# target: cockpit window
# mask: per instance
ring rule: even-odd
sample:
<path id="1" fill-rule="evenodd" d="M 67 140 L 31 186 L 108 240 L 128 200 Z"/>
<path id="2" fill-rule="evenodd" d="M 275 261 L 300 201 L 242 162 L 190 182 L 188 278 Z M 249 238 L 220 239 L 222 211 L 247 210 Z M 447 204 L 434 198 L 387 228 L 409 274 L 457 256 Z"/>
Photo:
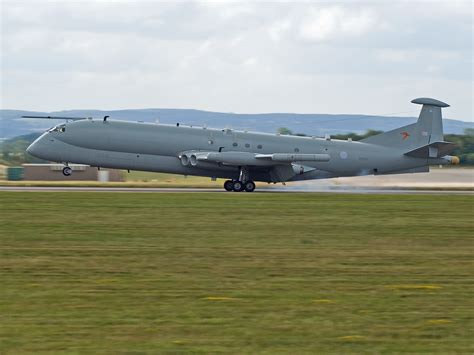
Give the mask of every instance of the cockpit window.
<path id="1" fill-rule="evenodd" d="M 61 133 L 65 132 L 66 128 L 65 126 L 67 125 L 64 124 L 60 124 L 62 125 L 58 125 L 54 127 L 47 131 L 50 132 L 59 132 Z"/>

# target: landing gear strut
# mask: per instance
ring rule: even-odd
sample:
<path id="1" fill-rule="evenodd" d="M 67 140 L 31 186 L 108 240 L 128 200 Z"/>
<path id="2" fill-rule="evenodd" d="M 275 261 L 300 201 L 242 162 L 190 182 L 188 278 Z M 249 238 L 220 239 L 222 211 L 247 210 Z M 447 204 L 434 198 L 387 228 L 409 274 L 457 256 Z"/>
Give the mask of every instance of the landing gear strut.
<path id="1" fill-rule="evenodd" d="M 224 189 L 227 191 L 242 192 L 240 191 L 253 192 L 255 189 L 255 183 L 251 180 L 249 178 L 249 169 L 246 167 L 241 167 L 239 175 L 239 179 L 237 180 L 229 180 L 225 181 L 224 185 Z"/>
<path id="2" fill-rule="evenodd" d="M 72 168 L 68 166 L 65 166 L 62 170 L 63 175 L 66 176 L 70 176 L 72 173 Z"/>

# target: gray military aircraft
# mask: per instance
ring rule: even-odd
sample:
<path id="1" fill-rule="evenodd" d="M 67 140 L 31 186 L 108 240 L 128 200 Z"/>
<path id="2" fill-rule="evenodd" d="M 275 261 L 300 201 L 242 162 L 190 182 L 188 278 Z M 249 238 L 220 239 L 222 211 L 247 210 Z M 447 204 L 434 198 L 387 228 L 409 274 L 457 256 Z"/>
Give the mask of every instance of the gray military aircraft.
<path id="1" fill-rule="evenodd" d="M 456 147 L 453 143 L 444 142 L 441 109 L 450 105 L 431 98 L 416 98 L 411 103 L 423 105 L 417 122 L 406 126 L 358 141 L 332 139 L 328 136 L 324 138 L 306 137 L 238 131 L 230 129 L 216 129 L 178 125 L 170 125 L 109 120 L 107 115 L 102 119 L 60 117 L 26 116 L 22 117 L 62 119 L 68 121 L 52 128 L 43 134 L 27 148 L 27 152 L 39 158 L 65 164 L 63 175 L 70 176 L 72 172 L 69 163 L 78 163 L 99 167 L 171 173 L 175 174 L 205 176 L 213 178 L 227 178 L 224 184 L 225 191 L 243 191 L 252 192 L 255 188 L 254 180 L 271 183 L 350 176 L 428 172 L 430 164 L 459 164 L 459 158 L 447 155 Z"/>

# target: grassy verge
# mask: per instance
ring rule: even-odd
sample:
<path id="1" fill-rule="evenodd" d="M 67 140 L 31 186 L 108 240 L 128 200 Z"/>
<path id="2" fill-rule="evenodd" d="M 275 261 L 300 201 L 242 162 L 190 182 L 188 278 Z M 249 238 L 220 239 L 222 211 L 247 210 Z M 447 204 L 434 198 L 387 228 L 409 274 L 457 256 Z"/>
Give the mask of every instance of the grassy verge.
<path id="1" fill-rule="evenodd" d="M 472 263 L 473 200 L 472 196 L 272 194 L 214 194 L 4 193 L 0 194 L 0 353 L 44 352 L 111 353 L 119 352 L 270 353 L 359 353 L 363 352 L 472 353 L 473 306 Z"/>
<path id="2" fill-rule="evenodd" d="M 78 181 L 72 180 L 62 181 L 10 181 L 0 180 L 0 186 L 56 186 L 65 187 L 69 186 L 90 187 L 166 187 L 175 188 L 179 187 L 200 188 L 222 188 L 225 179 L 220 179 L 213 181 L 208 177 L 185 176 L 181 175 L 158 173 L 133 171 L 129 173 L 123 171 L 125 181 L 119 182 Z"/>
<path id="3" fill-rule="evenodd" d="M 218 188 L 222 189 L 224 180 L 221 181 L 204 181 L 168 182 L 165 181 L 161 182 L 147 182 L 139 181 L 117 182 L 78 181 L 0 181 L 0 186 L 14 186 L 19 187 L 23 186 L 28 187 L 107 187 L 112 187 L 131 188 L 135 187 L 140 188 L 212 188 Z"/>

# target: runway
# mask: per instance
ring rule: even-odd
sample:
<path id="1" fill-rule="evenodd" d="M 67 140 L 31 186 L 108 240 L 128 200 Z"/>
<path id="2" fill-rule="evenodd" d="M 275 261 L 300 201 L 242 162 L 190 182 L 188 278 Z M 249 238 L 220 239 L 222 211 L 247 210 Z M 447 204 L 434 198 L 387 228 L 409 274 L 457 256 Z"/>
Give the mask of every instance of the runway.
<path id="1" fill-rule="evenodd" d="M 135 187 L 131 188 L 123 187 L 43 187 L 18 186 L 0 186 L 0 191 L 19 192 L 97 192 L 120 193 L 227 193 L 235 195 L 236 193 L 227 192 L 223 189 L 203 188 L 145 188 Z M 252 194 L 259 193 L 324 193 L 347 194 L 441 194 L 452 194 L 473 195 L 474 191 L 452 190 L 434 190 L 400 189 L 390 189 L 384 188 L 374 189 L 349 187 L 327 188 L 293 187 L 266 187 L 255 190 Z"/>

